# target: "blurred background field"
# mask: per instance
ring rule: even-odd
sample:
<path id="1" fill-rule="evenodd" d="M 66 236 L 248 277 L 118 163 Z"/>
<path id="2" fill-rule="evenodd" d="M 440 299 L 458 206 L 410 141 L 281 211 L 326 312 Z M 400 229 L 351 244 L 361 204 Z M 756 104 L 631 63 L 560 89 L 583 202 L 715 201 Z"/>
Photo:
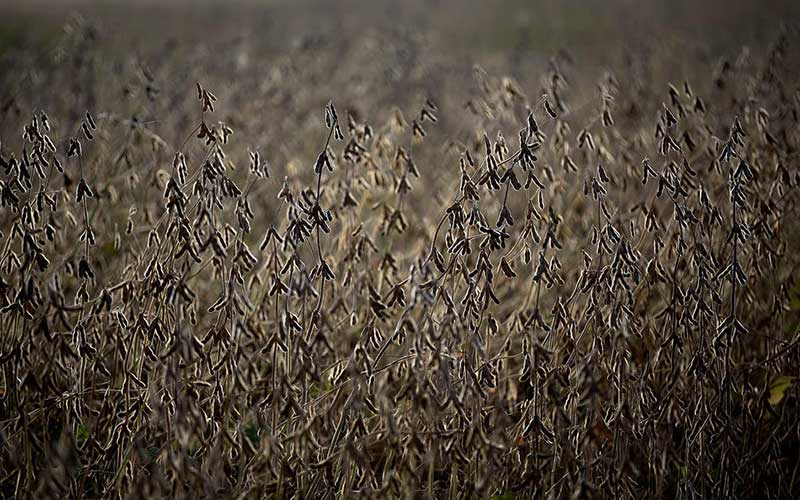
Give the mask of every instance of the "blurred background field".
<path id="1" fill-rule="evenodd" d="M 730 0 L 644 2 L 628 0 L 544 1 L 411 0 L 399 2 L 243 0 L 224 1 L 8 0 L 0 4 L 0 96 L 7 105 L 11 98 L 20 110 L 35 107 L 43 94 L 61 91 L 52 83 L 70 77 L 70 65 L 56 57 L 64 48 L 64 30 L 78 25 L 92 27 L 93 47 L 81 47 L 105 73 L 102 88 L 86 92 L 87 104 L 109 113 L 137 117 L 166 139 L 177 140 L 182 128 L 154 118 L 165 112 L 187 112 L 193 84 L 199 79 L 221 97 L 222 118 L 234 126 L 240 139 L 270 151 L 270 161 L 280 169 L 292 160 L 310 161 L 321 132 L 317 126 L 318 110 L 331 99 L 375 124 L 387 120 L 393 109 L 408 110 L 430 95 L 445 105 L 444 123 L 435 130 L 441 140 L 462 140 L 472 124 L 464 106 L 477 95 L 476 65 L 493 77 L 511 77 L 533 102 L 541 95 L 550 62 L 559 57 L 571 63 L 563 68 L 569 77 L 571 110 L 577 119 L 596 108 L 598 83 L 606 73 L 634 71 L 638 81 L 620 81 L 621 86 L 637 84 L 649 113 L 659 107 L 643 93 L 662 93 L 667 83 L 690 78 L 700 91 L 711 88 L 714 70 L 725 60 L 732 61 L 749 51 L 762 53 L 784 23 L 798 18 L 800 3 L 788 0 L 753 1 Z M 0 116 L 0 131 L 7 140 L 11 118 Z M 141 100 L 149 86 L 159 94 Z M 59 114 L 56 101 L 47 104 L 52 113 Z M 60 102 L 65 109 L 75 104 L 69 100 Z M 144 82 L 143 69 L 154 81 Z"/>

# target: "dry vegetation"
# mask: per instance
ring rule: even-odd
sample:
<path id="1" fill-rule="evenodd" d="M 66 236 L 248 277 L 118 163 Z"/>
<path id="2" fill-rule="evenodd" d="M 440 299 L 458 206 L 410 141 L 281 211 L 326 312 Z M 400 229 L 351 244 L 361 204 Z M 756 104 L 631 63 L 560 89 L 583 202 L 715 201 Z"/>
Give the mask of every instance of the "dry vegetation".
<path id="1" fill-rule="evenodd" d="M 56 35 L 0 51 L 0 136 L 0 491 L 4 497 L 235 498 L 797 498 L 800 494 L 800 348 L 800 271 L 798 205 L 800 126 L 800 33 L 790 24 L 769 26 L 768 44 L 672 54 L 656 40 L 626 49 L 600 73 L 589 49 L 552 51 L 531 64 L 525 38 L 504 58 L 473 66 L 469 53 L 430 50 L 430 38 L 404 28 L 367 30 L 354 40 L 316 33 L 260 56 L 266 46 L 255 28 L 211 44 L 180 39 L 125 51 L 108 28 L 74 15 Z"/>

